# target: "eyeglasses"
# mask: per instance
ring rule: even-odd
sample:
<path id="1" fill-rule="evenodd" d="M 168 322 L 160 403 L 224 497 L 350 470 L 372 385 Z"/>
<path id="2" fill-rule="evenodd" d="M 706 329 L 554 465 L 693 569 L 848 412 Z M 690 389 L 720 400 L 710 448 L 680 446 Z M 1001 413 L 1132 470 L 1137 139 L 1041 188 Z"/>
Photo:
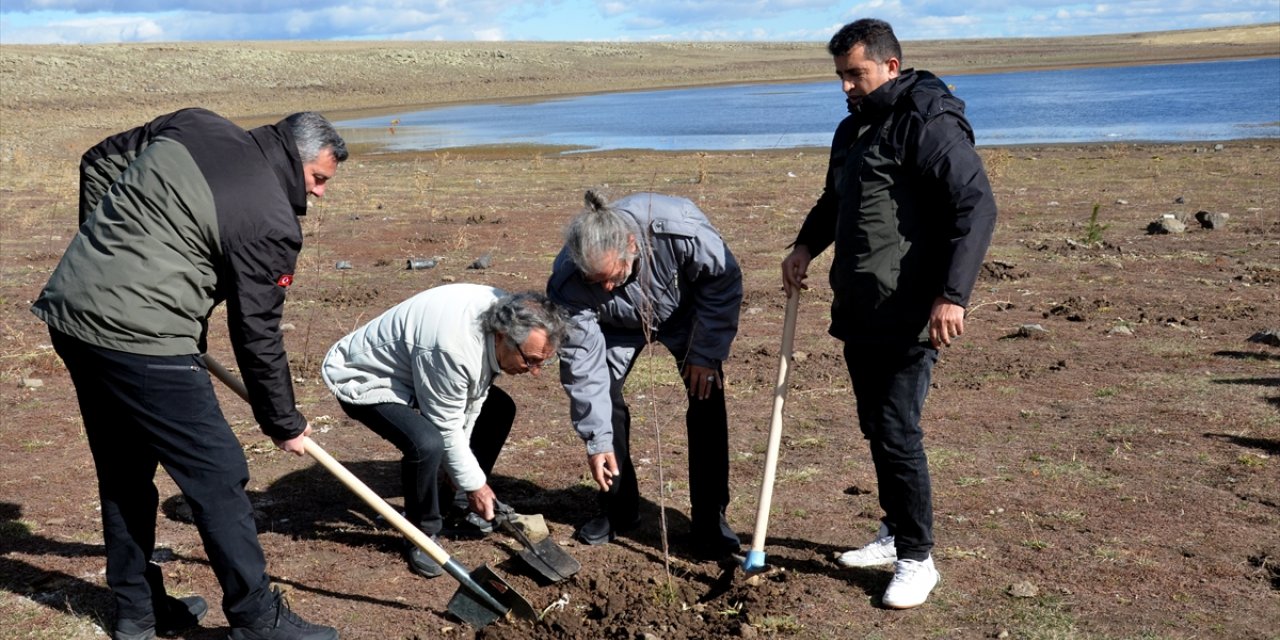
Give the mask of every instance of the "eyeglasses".
<path id="1" fill-rule="evenodd" d="M 529 371 L 539 371 L 543 367 L 556 360 L 554 355 L 543 360 L 531 362 L 528 356 L 523 351 L 520 344 L 512 340 L 511 342 L 514 346 L 524 365 Z"/>

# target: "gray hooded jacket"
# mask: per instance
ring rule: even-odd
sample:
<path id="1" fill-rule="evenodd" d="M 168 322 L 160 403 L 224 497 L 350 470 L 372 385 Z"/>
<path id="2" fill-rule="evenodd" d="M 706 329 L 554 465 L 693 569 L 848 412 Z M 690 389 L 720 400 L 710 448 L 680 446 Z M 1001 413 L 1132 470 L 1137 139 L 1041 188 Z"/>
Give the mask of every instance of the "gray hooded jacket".
<path id="1" fill-rule="evenodd" d="M 634 220 L 641 257 L 626 284 L 607 292 L 600 285 L 587 282 L 565 249 L 557 256 L 548 285 L 548 296 L 573 314 L 569 334 L 559 350 L 561 381 L 570 399 L 571 418 L 578 433 L 586 442 L 589 455 L 612 451 L 612 419 L 611 382 L 625 375 L 625 367 L 610 367 L 620 360 L 609 353 L 620 342 L 613 337 L 630 335 L 624 348 L 633 349 L 639 336 L 639 347 L 649 341 L 660 341 L 677 355 L 684 353 L 689 364 L 714 368 L 727 358 L 738 327 L 739 309 L 743 295 L 741 271 L 732 253 L 703 213 L 688 199 L 653 193 L 638 193 L 609 204 Z"/>

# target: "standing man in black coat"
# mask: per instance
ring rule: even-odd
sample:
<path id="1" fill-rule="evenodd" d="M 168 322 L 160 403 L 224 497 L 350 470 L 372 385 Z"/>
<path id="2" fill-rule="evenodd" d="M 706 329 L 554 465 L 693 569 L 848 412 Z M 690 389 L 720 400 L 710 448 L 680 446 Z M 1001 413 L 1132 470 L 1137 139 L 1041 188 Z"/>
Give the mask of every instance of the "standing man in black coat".
<path id="1" fill-rule="evenodd" d="M 65 363 L 75 387 L 98 480 L 106 558 L 106 578 L 117 605 L 112 640 L 144 640 L 177 633 L 198 623 L 208 607 L 199 595 L 179 599 L 167 596 L 159 567 L 153 561 L 158 493 L 152 478 L 161 465 L 185 495 L 221 591 L 231 640 L 337 640 L 336 630 L 306 622 L 292 612 L 270 585 L 246 487 L 249 472 L 240 443 L 222 415 L 203 359 L 209 319 L 216 305 L 225 301 L 227 328 L 259 428 L 282 449 L 302 456 L 309 425 L 297 409 L 280 327 L 284 303 L 303 239 L 298 217 L 306 213 L 308 196 L 320 197 L 348 154 L 343 140 L 328 121 L 314 112 L 296 113 L 277 123 L 248 130 L 204 109 L 183 109 L 101 141 L 83 155 L 80 167 L 80 227 L 31 311 L 49 325 L 52 344 Z"/>
<path id="2" fill-rule="evenodd" d="M 874 542 L 843 554 L 837 562 L 846 568 L 895 564 L 895 573 L 881 601 L 888 608 L 908 608 L 922 605 L 940 578 L 930 554 L 934 544 L 931 488 L 920 420 L 938 350 L 963 333 L 965 309 L 994 229 L 996 204 L 960 100 L 932 73 L 902 68 L 902 49 L 888 22 L 866 18 L 843 26 L 827 44 L 851 112 L 839 125 L 834 136 L 824 191 L 804 222 L 781 269 L 787 294 L 803 288 L 811 258 L 834 243 L 830 282 L 834 295 L 830 333 L 842 341 L 857 403 L 859 425 L 870 446 L 884 518 Z"/>

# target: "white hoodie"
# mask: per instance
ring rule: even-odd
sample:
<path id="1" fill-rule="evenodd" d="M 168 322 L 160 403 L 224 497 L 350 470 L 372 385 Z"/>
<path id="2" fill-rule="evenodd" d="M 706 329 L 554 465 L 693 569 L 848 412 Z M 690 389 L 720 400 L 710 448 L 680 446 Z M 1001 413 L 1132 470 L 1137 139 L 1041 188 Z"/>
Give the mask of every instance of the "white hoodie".
<path id="1" fill-rule="evenodd" d="M 484 335 L 478 318 L 506 292 L 486 285 L 451 284 L 424 291 L 394 306 L 365 325 L 338 341 L 329 351 L 322 366 L 322 376 L 329 389 L 344 403 L 359 405 L 398 403 L 417 407 L 423 416 L 444 436 L 444 467 L 458 488 L 470 492 L 485 486 L 487 480 L 469 447 L 470 435 L 495 375 L 500 375 L 493 335 Z"/>

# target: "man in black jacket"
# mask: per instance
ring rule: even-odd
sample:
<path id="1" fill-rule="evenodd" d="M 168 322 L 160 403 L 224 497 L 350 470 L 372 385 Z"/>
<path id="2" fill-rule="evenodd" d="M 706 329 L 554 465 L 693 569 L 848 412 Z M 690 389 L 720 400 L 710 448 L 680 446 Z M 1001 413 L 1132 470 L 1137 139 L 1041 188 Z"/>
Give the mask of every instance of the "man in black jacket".
<path id="1" fill-rule="evenodd" d="M 300 455 L 310 427 L 297 410 L 279 322 L 303 239 L 297 216 L 306 214 L 307 196 L 320 197 L 348 151 L 328 120 L 312 112 L 295 113 L 281 122 L 247 131 L 207 110 L 184 109 L 101 141 L 81 157 L 80 227 L 31 311 L 49 325 L 53 346 L 65 362 L 76 391 L 99 482 L 108 582 L 116 601 L 114 640 L 140 640 L 177 633 L 198 623 L 208 606 L 198 595 L 179 599 L 166 595 L 159 567 L 153 563 L 158 493 L 152 478 L 161 464 L 184 494 L 223 593 L 223 608 L 234 640 L 336 640 L 336 630 L 304 622 L 270 586 L 245 485 L 249 473 L 239 441 L 222 415 L 201 355 L 205 351 L 208 319 L 217 303 L 226 301 L 228 331 L 259 427 L 282 449 Z"/>
<path id="2" fill-rule="evenodd" d="M 851 112 L 834 134 L 825 189 L 808 215 L 781 270 L 787 293 L 803 288 L 811 258 L 834 243 L 830 282 L 834 295 L 830 333 L 844 342 L 844 355 L 852 379 L 861 431 L 869 442 L 884 516 L 877 538 L 865 547 L 844 553 L 837 562 L 846 568 L 895 564 L 895 574 L 881 600 L 889 608 L 909 608 L 923 604 L 940 577 L 933 563 L 932 498 L 920 418 L 938 351 L 963 332 L 964 312 L 994 228 L 997 207 L 960 102 L 933 73 L 901 68 L 902 51 L 889 23 L 865 18 L 844 26 L 828 43 Z"/>

